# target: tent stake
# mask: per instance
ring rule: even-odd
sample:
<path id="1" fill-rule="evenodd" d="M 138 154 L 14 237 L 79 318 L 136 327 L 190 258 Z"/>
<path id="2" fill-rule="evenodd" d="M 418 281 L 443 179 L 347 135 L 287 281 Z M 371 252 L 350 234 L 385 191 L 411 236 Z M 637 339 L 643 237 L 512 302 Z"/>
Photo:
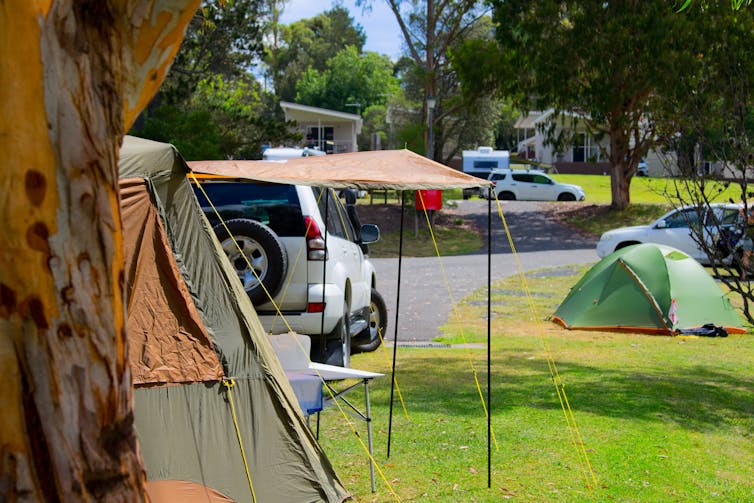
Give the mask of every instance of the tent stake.
<path id="1" fill-rule="evenodd" d="M 395 380 L 396 358 L 398 343 L 398 326 L 400 299 L 401 271 L 402 265 L 402 257 L 404 230 L 405 199 L 403 196 L 403 191 L 400 191 L 401 203 L 401 207 L 399 245 L 399 254 L 397 280 L 396 307 L 394 329 L 394 341 L 392 365 L 389 416 L 388 438 L 387 449 L 387 458 L 391 457 L 390 456 L 391 439 Z"/>

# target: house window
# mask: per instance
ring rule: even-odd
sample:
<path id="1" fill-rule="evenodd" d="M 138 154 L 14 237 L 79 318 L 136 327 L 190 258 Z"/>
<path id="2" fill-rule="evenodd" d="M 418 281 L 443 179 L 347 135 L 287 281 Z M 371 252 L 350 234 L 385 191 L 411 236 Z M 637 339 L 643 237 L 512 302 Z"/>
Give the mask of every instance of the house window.
<path id="1" fill-rule="evenodd" d="M 307 126 L 306 131 L 306 136 L 305 138 L 306 146 L 312 148 L 317 148 L 329 154 L 334 152 L 334 127 L 328 126 Z"/>
<path id="2" fill-rule="evenodd" d="M 572 162 L 600 162 L 600 151 L 599 146 L 590 135 L 583 133 L 579 133 L 575 136 L 572 148 Z"/>

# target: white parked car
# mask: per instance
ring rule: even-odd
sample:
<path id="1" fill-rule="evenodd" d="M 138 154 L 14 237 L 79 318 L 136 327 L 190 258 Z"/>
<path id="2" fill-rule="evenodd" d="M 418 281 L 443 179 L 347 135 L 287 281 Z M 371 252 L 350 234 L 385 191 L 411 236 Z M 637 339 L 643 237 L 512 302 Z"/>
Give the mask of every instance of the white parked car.
<path id="1" fill-rule="evenodd" d="M 505 171 L 495 172 L 495 192 L 498 199 L 509 200 L 554 201 L 584 201 L 585 193 L 581 186 L 570 184 L 565 184 L 557 182 L 544 173 L 536 170 L 511 170 L 506 172 Z"/>
<path id="2" fill-rule="evenodd" d="M 709 264 L 710 260 L 707 254 L 699 243 L 695 241 L 692 232 L 692 227 L 704 226 L 703 236 L 710 250 L 717 244 L 722 231 L 729 230 L 740 224 L 739 218 L 741 205 L 735 204 L 722 203 L 712 205 L 708 208 L 693 206 L 687 206 L 670 211 L 649 225 L 633 226 L 614 229 L 606 232 L 602 235 L 597 245 L 597 253 L 599 257 L 604 257 L 617 250 L 630 245 L 641 243 L 655 243 L 671 246 L 687 254 L 703 264 Z"/>
<path id="3" fill-rule="evenodd" d="M 361 246 L 379 240 L 379 229 L 373 225 L 364 225 L 356 232 L 342 203 L 332 191 L 315 187 L 210 178 L 202 181 L 203 191 L 195 187 L 197 198 L 254 305 L 265 330 L 272 333 L 288 332 L 288 327 L 277 313 L 278 308 L 293 331 L 312 337 L 312 360 L 336 365 L 349 366 L 352 343 L 367 351 L 374 345 L 375 316 L 387 315 L 376 308 L 385 305 L 376 289 L 376 273 L 373 265 L 365 256 Z M 226 225 L 221 222 L 208 202 L 207 196 L 219 213 Z M 382 323 L 384 328 L 385 319 L 377 319 L 376 323 Z M 241 251 L 249 258 L 251 269 Z M 273 296 L 273 302 L 269 301 L 268 293 Z"/>

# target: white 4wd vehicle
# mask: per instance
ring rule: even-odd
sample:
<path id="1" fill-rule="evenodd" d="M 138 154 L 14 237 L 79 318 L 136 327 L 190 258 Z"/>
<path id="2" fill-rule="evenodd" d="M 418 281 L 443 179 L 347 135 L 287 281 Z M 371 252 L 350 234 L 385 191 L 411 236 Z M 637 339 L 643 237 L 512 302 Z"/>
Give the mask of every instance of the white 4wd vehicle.
<path id="1" fill-rule="evenodd" d="M 264 328 L 271 333 L 288 332 L 288 326 L 297 333 L 308 335 L 312 338 L 311 360 L 349 367 L 352 342 L 355 350 L 370 351 L 379 345 L 378 329 L 384 329 L 386 319 L 385 304 L 376 289 L 376 275 L 373 265 L 365 257 L 362 246 L 379 239 L 379 229 L 373 225 L 363 225 L 356 234 L 342 203 L 332 191 L 314 187 L 254 182 L 246 180 L 208 179 L 202 182 L 203 191 L 195 188 L 197 197 L 257 311 Z M 208 197 L 226 224 L 221 223 L 208 201 Z M 286 319 L 287 326 L 278 314 L 278 309 Z"/>
<path id="2" fill-rule="evenodd" d="M 540 171 L 529 170 L 494 171 L 489 177 L 496 176 L 490 179 L 495 184 L 495 192 L 498 199 L 505 200 L 556 201 L 584 201 L 585 193 L 582 187 L 576 185 L 559 183 Z"/>

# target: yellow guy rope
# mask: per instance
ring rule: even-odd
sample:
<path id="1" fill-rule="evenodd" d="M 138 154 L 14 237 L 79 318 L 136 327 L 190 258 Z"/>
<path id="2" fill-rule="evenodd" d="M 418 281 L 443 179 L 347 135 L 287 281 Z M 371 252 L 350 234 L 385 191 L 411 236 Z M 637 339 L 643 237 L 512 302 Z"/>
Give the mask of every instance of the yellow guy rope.
<path id="1" fill-rule="evenodd" d="M 193 172 L 189 172 L 189 175 L 200 190 L 224 228 L 226 232 L 231 238 L 238 251 L 244 258 L 249 268 L 254 275 L 260 285 L 275 309 L 276 313 L 280 315 L 288 330 L 292 332 L 292 329 L 285 319 L 279 307 L 275 302 L 271 294 L 260 279 L 258 275 L 233 235 L 228 228 L 226 223 L 204 189 L 202 185 L 198 180 Z"/>
<path id="2" fill-rule="evenodd" d="M 345 420 L 352 432 L 359 442 L 367 456 L 375 467 L 381 478 L 397 502 L 401 500 L 384 474 L 379 465 L 372 455 L 345 411 L 337 401 L 331 389 L 327 386 L 323 386 L 327 391 L 332 401 L 336 406 Z M 189 174 L 201 191 L 205 198 L 209 203 L 216 215 L 220 220 L 229 236 L 233 237 L 219 213 L 194 174 L 191 171 Z M 291 333 L 293 331 L 278 306 L 274 302 L 268 290 L 262 285 L 265 292 L 283 321 Z M 230 393 L 230 389 L 234 384 L 232 380 L 230 385 L 224 384 L 228 389 L 231 405 L 233 412 L 234 422 L 239 440 L 241 443 L 240 431 L 237 423 L 235 411 Z M 243 252 L 237 242 L 233 239 L 236 246 L 259 281 L 259 279 L 245 254 Z M 305 354 L 308 361 L 309 356 L 297 338 L 295 338 L 297 344 L 301 352 Z M 251 480 L 246 462 L 245 454 L 242 447 L 242 452 L 250 485 L 251 487 Z M 321 374 L 315 369 L 314 369 L 322 382 L 325 382 Z M 253 501 L 257 502 L 255 496 Z"/>
<path id="3" fill-rule="evenodd" d="M 518 271 L 531 313 L 539 325 L 538 335 L 544 350 L 552 381 L 555 387 L 565 419 L 569 429 L 570 436 L 580 462 L 582 471 L 587 487 L 593 488 L 597 486 L 598 481 L 592 467 L 580 432 L 578 428 L 574 414 L 567 397 L 564 384 L 561 378 L 547 342 L 542 335 L 544 331 L 541 319 L 537 317 L 531 293 L 526 282 L 525 275 L 508 226 L 502 210 L 502 205 L 496 196 L 498 212 L 504 226 L 506 234 Z"/>
<path id="4" fill-rule="evenodd" d="M 383 353 L 387 364 L 387 367 L 390 368 L 392 364 L 390 357 L 391 356 L 389 350 L 385 347 L 382 331 L 378 326 L 378 335 L 380 339 Z M 411 420 L 408 413 L 407 408 L 398 383 L 397 377 L 394 377 L 393 381 L 401 403 L 406 419 L 410 422 Z"/>
<path id="5" fill-rule="evenodd" d="M 226 388 L 232 413 L 233 420 L 240 448 L 246 474 L 252 496 L 253 502 L 257 501 L 251 477 L 248 463 L 243 445 L 242 437 L 239 426 L 231 389 L 235 386 L 235 381 L 231 379 L 221 381 L 223 385 Z"/>
<path id="6" fill-rule="evenodd" d="M 457 323 L 461 328 L 461 336 L 465 345 L 467 341 L 463 326 L 460 322 L 460 318 L 447 275 L 439 250 L 437 242 L 428 214 L 421 191 L 417 191 L 430 234 L 446 287 L 451 304 L 454 317 Z M 471 368 L 477 391 L 481 401 L 483 410 L 486 418 L 490 416 L 475 366 L 473 360 L 470 348 L 467 347 L 466 354 Z M 492 438 L 496 448 L 499 450 L 499 446 L 493 429 L 491 429 Z"/>
<path id="7" fill-rule="evenodd" d="M 272 331 L 279 316 L 290 332 L 291 332 L 290 326 L 286 321 L 280 310 L 276 309 L 275 318 L 270 328 L 270 334 Z M 293 272 L 297 269 L 300 259 L 303 254 L 304 249 L 306 249 L 306 245 L 299 247 L 293 266 Z M 289 277 L 281 294 L 281 305 L 285 300 L 288 289 L 293 279 L 293 273 Z M 312 220 L 308 220 L 304 235 L 307 236 L 312 224 Z M 319 204 L 323 191 L 320 191 L 316 203 Z M 299 344 L 300 349 L 305 353 L 304 348 Z M 274 301 L 271 299 L 269 300 L 275 305 Z"/>
<path id="8" fill-rule="evenodd" d="M 394 377 L 394 382 L 406 418 L 410 421 L 407 409 L 401 392 L 397 381 L 397 377 Z M 349 240 L 351 239 L 348 235 L 348 230 L 349 226 L 344 219 L 343 213 L 340 206 L 336 206 L 336 210 L 339 218 L 343 227 L 346 232 L 346 236 Z M 384 345 L 384 341 L 381 333 L 381 329 L 377 326 L 378 333 L 384 353 L 386 357 L 388 364 L 388 369 L 392 364 L 389 359 L 390 355 L 387 349 Z"/>

